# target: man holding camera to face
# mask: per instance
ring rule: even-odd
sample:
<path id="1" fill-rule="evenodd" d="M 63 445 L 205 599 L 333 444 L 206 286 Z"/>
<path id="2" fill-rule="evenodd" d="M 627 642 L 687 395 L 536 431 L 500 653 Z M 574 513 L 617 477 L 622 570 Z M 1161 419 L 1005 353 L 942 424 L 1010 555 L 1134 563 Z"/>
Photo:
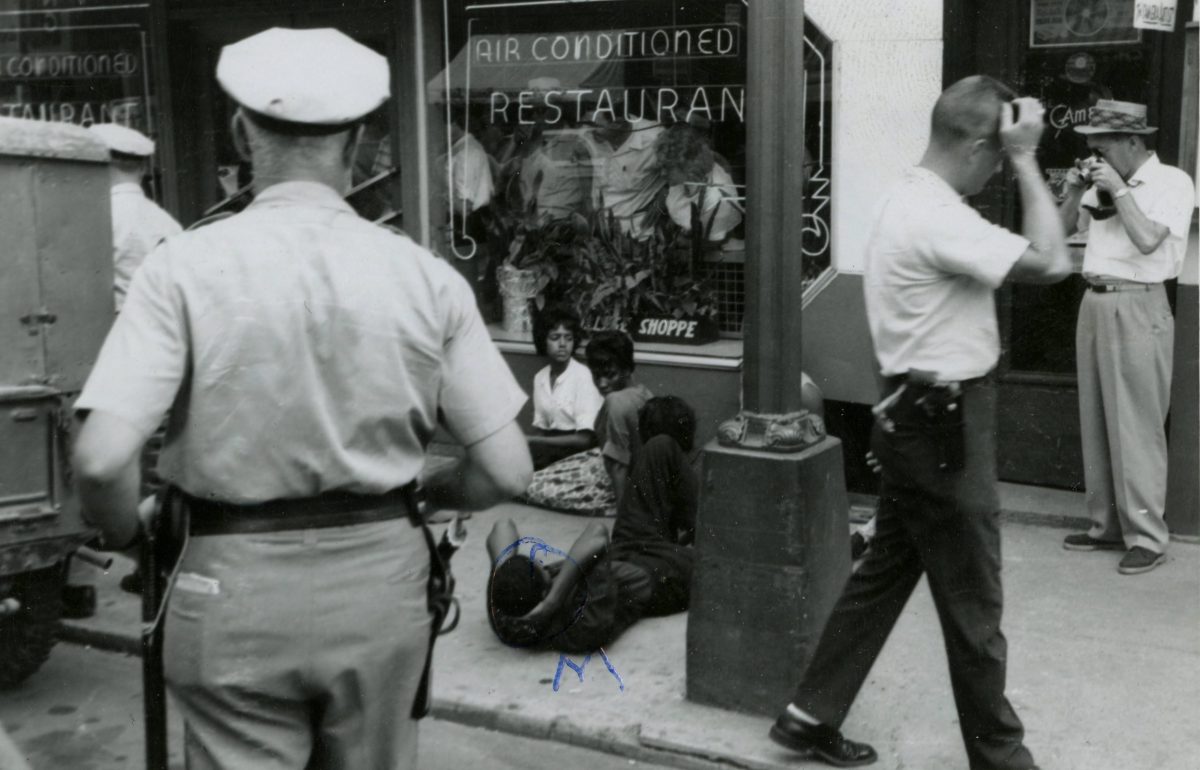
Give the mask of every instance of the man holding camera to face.
<path id="1" fill-rule="evenodd" d="M 1147 126 L 1145 105 L 1101 99 L 1089 112 L 1089 123 L 1073 130 L 1085 136 L 1093 155 L 1068 173 L 1060 213 L 1065 229 L 1088 232 L 1082 273 L 1087 283 L 1078 318 L 1076 340 L 1082 447 L 1091 530 L 1066 536 L 1063 547 L 1069 550 L 1125 550 L 1118 569 L 1124 575 L 1150 571 L 1163 562 L 1169 532 L 1164 521 L 1168 456 L 1164 426 L 1168 409 L 1173 357 L 1174 321 L 1162 282 L 1176 277 L 1181 269 L 1194 202 L 1194 184 L 1185 172 L 1162 164 L 1145 140 L 1158 129 Z"/>

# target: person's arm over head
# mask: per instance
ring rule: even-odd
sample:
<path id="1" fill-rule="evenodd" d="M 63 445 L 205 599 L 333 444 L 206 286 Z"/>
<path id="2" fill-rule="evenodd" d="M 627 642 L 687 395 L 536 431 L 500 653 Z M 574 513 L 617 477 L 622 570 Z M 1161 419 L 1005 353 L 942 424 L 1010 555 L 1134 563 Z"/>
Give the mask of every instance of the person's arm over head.
<path id="1" fill-rule="evenodd" d="M 1036 149 L 1044 127 L 1043 118 L 1044 110 L 1036 99 L 1023 97 L 1014 101 L 1019 107 L 1018 119 L 1014 122 L 1010 108 L 1006 105 L 1001 108 L 1000 138 L 1016 176 L 1022 205 L 1022 233 L 1030 243 L 1007 277 L 1016 281 L 1042 284 L 1059 282 L 1070 273 L 1071 267 L 1063 221 L 1042 175 L 1036 156 Z"/>
<path id="2" fill-rule="evenodd" d="M 551 585 L 544 599 L 523 618 L 536 622 L 557 611 L 572 594 L 576 585 L 583 575 L 590 571 L 594 563 L 606 553 L 609 543 L 609 532 L 603 524 L 593 521 L 585 529 L 574 542 L 553 578 Z"/>

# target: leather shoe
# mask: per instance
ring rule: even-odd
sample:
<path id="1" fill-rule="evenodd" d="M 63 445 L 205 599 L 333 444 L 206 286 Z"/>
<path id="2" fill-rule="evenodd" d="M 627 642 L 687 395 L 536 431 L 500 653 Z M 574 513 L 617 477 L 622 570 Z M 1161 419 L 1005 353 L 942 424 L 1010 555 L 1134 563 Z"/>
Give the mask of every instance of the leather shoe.
<path id="1" fill-rule="evenodd" d="M 769 738 L 777 744 L 837 767 L 854 767 L 870 764 L 876 761 L 878 755 L 871 746 L 846 739 L 837 729 L 824 724 L 811 725 L 800 720 L 785 711 L 776 721 L 769 731 Z"/>
<path id="2" fill-rule="evenodd" d="M 1141 546 L 1135 546 L 1126 553 L 1119 563 L 1118 570 L 1121 574 L 1131 575 L 1147 572 L 1165 562 L 1165 555 L 1151 551 Z"/>

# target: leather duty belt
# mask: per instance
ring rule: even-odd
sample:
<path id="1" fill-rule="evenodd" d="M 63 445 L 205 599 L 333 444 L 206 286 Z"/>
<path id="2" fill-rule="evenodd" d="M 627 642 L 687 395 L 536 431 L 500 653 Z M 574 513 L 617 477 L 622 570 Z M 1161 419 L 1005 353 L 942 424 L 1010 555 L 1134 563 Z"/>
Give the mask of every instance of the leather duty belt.
<path id="1" fill-rule="evenodd" d="M 188 512 L 188 532 L 193 536 L 272 533 L 308 529 L 348 526 L 408 517 L 415 524 L 419 523 L 416 501 L 416 484 L 410 484 L 380 495 L 365 495 L 346 492 L 330 492 L 311 497 L 273 500 L 254 504 L 235 504 L 183 494 L 182 498 Z"/>
<path id="2" fill-rule="evenodd" d="M 1127 292 L 1132 291 L 1149 291 L 1158 286 L 1160 284 L 1151 284 L 1131 282 L 1127 283 L 1109 283 L 1099 282 L 1093 283 L 1089 282 L 1087 285 L 1087 290 L 1097 293 Z"/>

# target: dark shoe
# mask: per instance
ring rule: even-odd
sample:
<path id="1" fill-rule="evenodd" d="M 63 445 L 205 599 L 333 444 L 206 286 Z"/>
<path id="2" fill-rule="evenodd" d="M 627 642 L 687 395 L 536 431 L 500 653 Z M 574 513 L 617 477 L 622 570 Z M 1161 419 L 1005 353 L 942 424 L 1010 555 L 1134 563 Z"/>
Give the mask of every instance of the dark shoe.
<path id="1" fill-rule="evenodd" d="M 1063 542 L 1063 548 L 1067 550 L 1084 551 L 1111 550 L 1124 550 L 1124 543 L 1120 541 L 1115 541 L 1095 539 L 1086 533 L 1077 533 L 1066 536 Z"/>
<path id="2" fill-rule="evenodd" d="M 139 595 L 142 593 L 142 577 L 139 569 L 122 577 L 119 582 L 120 589 L 128 593 Z"/>
<path id="3" fill-rule="evenodd" d="M 850 538 L 850 548 L 852 560 L 856 561 L 864 555 L 869 546 L 869 542 L 860 532 L 854 532 Z"/>
<path id="4" fill-rule="evenodd" d="M 1120 562 L 1118 568 L 1119 573 L 1129 575 L 1147 572 L 1165 562 L 1165 554 L 1155 552 L 1140 546 L 1135 546 L 1127 552 Z"/>
<path id="5" fill-rule="evenodd" d="M 870 764 L 876 761 L 878 755 L 869 745 L 848 740 L 836 729 L 827 725 L 810 725 L 794 717 L 785 711 L 776 721 L 769 731 L 769 738 L 777 744 L 838 767 L 852 767 Z"/>

